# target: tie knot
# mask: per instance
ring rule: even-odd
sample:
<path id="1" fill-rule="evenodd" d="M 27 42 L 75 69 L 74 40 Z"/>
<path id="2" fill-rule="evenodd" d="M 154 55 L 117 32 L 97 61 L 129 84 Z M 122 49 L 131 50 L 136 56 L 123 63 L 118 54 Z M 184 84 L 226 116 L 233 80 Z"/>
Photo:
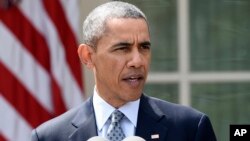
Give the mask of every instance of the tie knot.
<path id="1" fill-rule="evenodd" d="M 111 118 L 111 122 L 119 122 L 124 116 L 124 114 L 118 110 L 116 110 L 112 113 Z"/>

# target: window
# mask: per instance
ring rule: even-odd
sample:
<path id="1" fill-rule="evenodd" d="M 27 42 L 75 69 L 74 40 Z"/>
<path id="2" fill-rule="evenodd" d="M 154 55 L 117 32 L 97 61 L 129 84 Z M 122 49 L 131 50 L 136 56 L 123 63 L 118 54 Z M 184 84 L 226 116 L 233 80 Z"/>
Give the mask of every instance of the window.
<path id="1" fill-rule="evenodd" d="M 165 0 L 124 0 L 136 5 L 145 12 L 149 20 L 152 43 L 152 61 L 151 70 L 145 90 L 146 94 L 161 98 L 171 102 L 178 103 L 193 107 L 207 114 L 210 118 L 214 128 L 218 140 L 229 140 L 229 124 L 250 124 L 250 38 L 250 20 L 249 16 L 250 10 L 250 2 L 246 0 Z"/>

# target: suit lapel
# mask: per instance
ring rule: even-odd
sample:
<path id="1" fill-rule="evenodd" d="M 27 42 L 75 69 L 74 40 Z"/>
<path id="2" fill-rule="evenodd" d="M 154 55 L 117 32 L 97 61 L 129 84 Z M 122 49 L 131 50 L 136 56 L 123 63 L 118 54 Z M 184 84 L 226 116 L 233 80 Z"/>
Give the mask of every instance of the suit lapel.
<path id="1" fill-rule="evenodd" d="M 167 132 L 169 128 L 170 123 L 168 122 L 167 118 L 161 111 L 155 103 L 151 101 L 149 97 L 142 95 L 140 102 L 140 103 L 137 126 L 135 135 L 143 138 L 148 141 L 152 140 L 159 141 L 164 141 L 167 136 Z M 69 141 L 85 141 L 94 136 L 97 136 L 97 128 L 95 120 L 94 110 L 92 102 L 92 97 L 86 101 L 72 121 L 72 125 L 75 130 L 69 137 Z M 153 138 L 151 137 L 155 138 L 157 139 L 151 139 Z"/>
<path id="2" fill-rule="evenodd" d="M 77 129 L 69 136 L 69 141 L 85 141 L 94 136 L 97 136 L 97 129 L 95 119 L 94 111 L 92 101 L 92 97 L 86 101 L 75 117 L 72 121 L 72 125 Z"/>
<path id="3" fill-rule="evenodd" d="M 166 116 L 159 110 L 158 106 L 156 106 L 154 102 L 150 101 L 150 99 L 146 96 L 142 95 L 139 109 L 138 120 L 136 131 L 136 136 L 139 136 L 143 138 L 148 141 L 150 140 L 165 141 L 166 135 L 167 137 L 167 132 L 169 124 L 166 122 L 168 121 Z"/>

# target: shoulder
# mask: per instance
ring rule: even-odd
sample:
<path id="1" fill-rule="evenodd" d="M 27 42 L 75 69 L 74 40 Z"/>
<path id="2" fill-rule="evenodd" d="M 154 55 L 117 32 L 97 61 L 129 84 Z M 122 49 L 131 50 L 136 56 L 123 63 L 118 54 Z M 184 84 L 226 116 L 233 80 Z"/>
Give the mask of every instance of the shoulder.
<path id="1" fill-rule="evenodd" d="M 200 116 L 204 114 L 204 113 L 201 112 L 191 107 L 186 106 L 179 104 L 173 103 L 156 98 L 147 96 L 145 96 L 145 97 L 150 105 L 153 106 L 157 106 L 154 108 L 157 108 L 163 112 L 164 113 L 171 113 L 182 114 L 195 115 Z"/>
<path id="2" fill-rule="evenodd" d="M 33 141 L 38 140 L 42 141 L 47 140 L 45 141 L 59 140 L 64 140 L 62 139 L 66 137 L 65 135 L 67 135 L 74 130 L 74 129 L 71 123 L 72 120 L 77 111 L 77 108 L 74 108 L 61 115 L 50 120 L 46 122 L 45 122 L 32 131 L 32 139 Z M 61 134 L 60 136 L 58 135 Z"/>
<path id="3" fill-rule="evenodd" d="M 202 118 L 207 117 L 206 114 L 203 113 L 191 107 L 185 106 L 178 104 L 173 103 L 156 98 L 147 96 L 144 96 L 145 101 L 149 104 L 153 111 L 160 115 L 163 115 L 171 121 L 175 123 L 186 124 L 190 123 L 191 125 L 194 121 L 197 125 Z"/>
<path id="4" fill-rule="evenodd" d="M 77 112 L 79 109 L 79 107 L 75 108 L 74 108 L 64 113 L 63 114 L 52 119 L 43 123 L 38 127 L 37 126 L 37 130 L 41 131 L 43 130 L 47 130 L 47 128 L 51 128 L 49 129 L 53 128 L 51 129 L 60 128 L 62 126 L 64 126 L 70 123 L 74 116 Z"/>
<path id="5" fill-rule="evenodd" d="M 178 137 L 179 138 L 186 138 L 190 140 L 197 140 L 212 141 L 216 141 L 216 138 L 213 130 L 212 125 L 207 115 L 191 107 L 185 106 L 182 105 L 169 102 L 159 99 L 151 97 L 146 96 L 142 96 L 142 105 L 144 112 L 145 113 L 149 115 L 157 115 L 157 117 L 161 117 L 160 119 L 162 120 L 165 126 L 169 128 L 168 132 L 171 133 L 171 137 L 169 134 L 169 138 L 176 138 L 177 135 Z"/>
<path id="6" fill-rule="evenodd" d="M 52 119 L 43 123 L 36 128 L 32 131 L 32 139 L 33 141 L 38 140 L 42 141 L 44 140 L 48 141 L 57 140 L 65 140 L 75 129 L 74 124 L 72 124 L 72 122 L 76 117 L 78 115 L 79 111 L 82 111 L 85 106 L 86 108 L 86 102 L 77 107 L 73 108 L 59 116 Z"/>

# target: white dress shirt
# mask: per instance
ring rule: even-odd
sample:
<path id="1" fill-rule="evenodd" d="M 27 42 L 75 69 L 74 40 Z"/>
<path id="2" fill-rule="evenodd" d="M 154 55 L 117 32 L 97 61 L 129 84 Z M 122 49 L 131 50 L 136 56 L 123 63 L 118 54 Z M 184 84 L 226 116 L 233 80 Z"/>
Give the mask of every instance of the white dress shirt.
<path id="1" fill-rule="evenodd" d="M 99 136 L 105 137 L 109 126 L 111 121 L 110 122 L 109 118 L 113 111 L 117 110 L 116 109 L 101 98 L 98 93 L 95 87 L 94 92 L 93 99 L 93 103 L 96 121 L 98 133 L 98 137 Z M 127 103 L 118 109 L 120 111 L 125 115 L 121 121 L 120 122 L 121 127 L 126 137 L 135 135 L 135 131 L 137 123 L 137 121 L 139 106 L 140 99 L 138 99 L 138 100 L 130 102 Z"/>

